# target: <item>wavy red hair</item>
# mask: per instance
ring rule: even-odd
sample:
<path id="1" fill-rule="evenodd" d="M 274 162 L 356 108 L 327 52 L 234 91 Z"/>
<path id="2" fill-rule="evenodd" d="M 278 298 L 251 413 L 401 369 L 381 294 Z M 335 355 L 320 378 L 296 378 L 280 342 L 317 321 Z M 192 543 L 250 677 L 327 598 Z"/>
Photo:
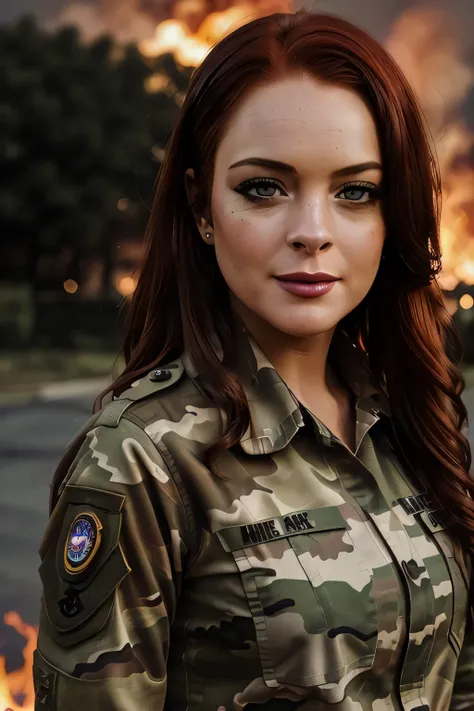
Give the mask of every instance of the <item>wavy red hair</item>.
<path id="1" fill-rule="evenodd" d="M 447 345 L 458 342 L 437 281 L 441 260 L 439 235 L 440 181 L 436 160 L 414 95 L 404 75 L 384 48 L 359 28 L 337 17 L 300 11 L 294 14 L 278 14 L 256 19 L 234 31 L 215 46 L 194 73 L 160 171 L 155 200 L 147 232 L 147 253 L 128 313 L 123 351 L 126 368 L 110 389 L 116 396 L 143 373 L 188 351 L 202 374 L 209 397 L 226 412 L 228 425 L 219 442 L 212 447 L 213 452 L 236 444 L 248 424 L 248 407 L 236 375 L 216 355 L 211 334 L 216 331 L 226 354 L 232 351 L 232 314 L 226 287 L 212 251 L 201 240 L 186 195 L 184 177 L 186 169 L 193 168 L 202 191 L 202 201 L 194 207 L 204 215 L 209 209 L 214 160 L 219 140 L 243 95 L 255 86 L 299 72 L 352 89 L 367 103 L 377 128 L 384 167 L 383 211 L 386 228 L 385 256 L 373 287 L 364 302 L 344 320 L 344 326 L 367 350 L 374 377 L 389 396 L 398 443 L 411 466 L 451 514 L 455 531 L 467 547 L 474 543 L 474 484 L 469 475 L 471 450 L 460 430 L 468 417 L 460 396 L 464 385 L 459 371 L 447 355 Z"/>

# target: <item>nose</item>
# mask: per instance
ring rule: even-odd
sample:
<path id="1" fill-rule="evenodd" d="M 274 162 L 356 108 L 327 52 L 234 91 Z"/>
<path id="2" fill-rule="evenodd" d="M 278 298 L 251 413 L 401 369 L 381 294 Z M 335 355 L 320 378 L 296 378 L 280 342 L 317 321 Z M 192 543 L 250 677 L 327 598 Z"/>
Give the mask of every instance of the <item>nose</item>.
<path id="1" fill-rule="evenodd" d="M 296 219 L 292 219 L 292 227 L 287 236 L 287 243 L 294 249 L 300 251 L 305 251 L 310 254 L 329 249 L 333 241 L 333 231 L 331 221 L 330 207 L 327 200 L 323 198 L 314 198 L 310 201 L 306 201 L 305 206 L 298 206 Z"/>

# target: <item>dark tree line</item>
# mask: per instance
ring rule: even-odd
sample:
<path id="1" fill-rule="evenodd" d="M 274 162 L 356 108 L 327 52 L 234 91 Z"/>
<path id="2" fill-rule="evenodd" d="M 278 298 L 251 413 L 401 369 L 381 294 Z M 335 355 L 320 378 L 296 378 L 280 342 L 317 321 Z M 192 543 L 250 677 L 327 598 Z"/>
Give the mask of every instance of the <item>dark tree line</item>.
<path id="1" fill-rule="evenodd" d="M 159 163 L 156 150 L 165 144 L 175 119 L 178 107 L 177 92 L 185 91 L 189 77 L 187 72 L 180 72 L 169 55 L 152 66 L 134 46 L 120 47 L 108 36 L 88 45 L 83 44 L 76 29 L 68 28 L 51 35 L 42 31 L 33 19 L 25 18 L 13 26 L 0 28 L 0 220 L 2 252 L 0 277 L 25 279 L 32 284 L 39 280 L 37 267 L 40 257 L 46 254 L 57 254 L 66 246 L 75 262 L 86 253 L 99 253 L 107 260 L 113 228 L 117 220 L 130 220 L 130 228 L 137 232 L 143 228 Z M 168 90 L 147 91 L 147 82 L 157 69 L 169 77 Z M 4 273 L 11 250 L 21 250 L 27 261 L 16 261 L 17 268 Z M 121 198 L 128 199 L 128 209 L 121 213 L 116 206 Z"/>
<path id="2" fill-rule="evenodd" d="M 32 326 L 29 341 L 36 343 L 35 330 L 42 297 L 46 292 L 61 295 L 64 278 L 80 279 L 81 265 L 92 258 L 102 262 L 102 294 L 113 297 L 110 282 L 113 255 L 117 240 L 122 235 L 141 236 L 147 219 L 161 154 L 175 121 L 180 101 L 188 85 L 190 70 L 179 69 L 170 54 L 152 62 L 141 55 L 135 45 L 121 46 L 109 36 L 89 44 L 83 43 L 76 28 L 66 28 L 54 33 L 44 32 L 31 17 L 25 17 L 13 25 L 0 28 L 0 336 L 10 338 L 14 317 L 9 303 L 2 308 L 2 288 L 8 299 L 13 285 L 22 285 L 29 293 Z M 57 260 L 55 273 L 43 267 Z"/>

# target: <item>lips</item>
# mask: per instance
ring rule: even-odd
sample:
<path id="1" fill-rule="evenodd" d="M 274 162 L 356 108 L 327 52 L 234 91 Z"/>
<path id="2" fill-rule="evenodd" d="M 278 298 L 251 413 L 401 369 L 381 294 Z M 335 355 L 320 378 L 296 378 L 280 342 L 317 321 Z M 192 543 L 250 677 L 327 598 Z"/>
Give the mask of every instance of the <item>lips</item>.
<path id="1" fill-rule="evenodd" d="M 334 286 L 335 282 L 341 280 L 337 277 L 323 272 L 312 273 L 298 272 L 275 277 L 284 290 L 297 297 L 308 298 L 320 297 L 330 292 Z"/>
<path id="2" fill-rule="evenodd" d="M 339 278 L 329 274 L 323 272 L 311 273 L 301 272 L 292 273 L 278 276 L 276 278 L 281 281 L 290 282 L 316 283 L 321 282 L 331 282 L 339 280 Z"/>

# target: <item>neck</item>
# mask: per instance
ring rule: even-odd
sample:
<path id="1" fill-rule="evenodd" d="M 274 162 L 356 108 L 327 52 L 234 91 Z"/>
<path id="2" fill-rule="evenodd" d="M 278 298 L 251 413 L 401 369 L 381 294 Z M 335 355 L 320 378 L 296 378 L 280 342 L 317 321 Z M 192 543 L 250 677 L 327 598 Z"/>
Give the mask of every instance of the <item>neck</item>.
<path id="1" fill-rule="evenodd" d="M 234 305 L 236 312 L 265 356 L 300 402 L 304 403 L 315 398 L 318 394 L 331 393 L 337 388 L 334 376 L 328 366 L 328 353 L 335 328 L 323 333 L 305 337 L 295 336 L 281 332 L 239 303 Z"/>

